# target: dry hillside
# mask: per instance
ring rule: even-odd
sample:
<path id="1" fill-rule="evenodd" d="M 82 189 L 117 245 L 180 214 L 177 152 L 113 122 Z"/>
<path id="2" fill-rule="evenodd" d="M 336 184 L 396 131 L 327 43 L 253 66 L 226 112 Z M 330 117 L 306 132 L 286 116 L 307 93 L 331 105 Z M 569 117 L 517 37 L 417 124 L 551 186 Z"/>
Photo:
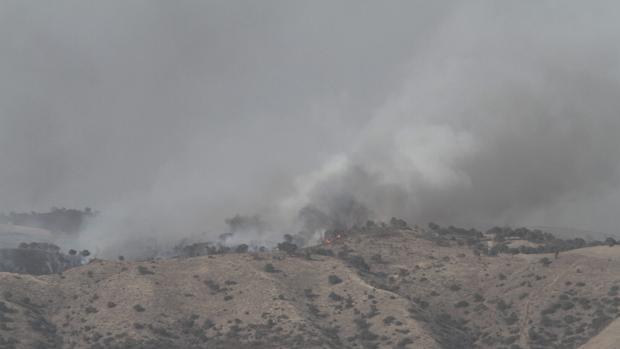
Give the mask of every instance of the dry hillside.
<path id="1" fill-rule="evenodd" d="M 478 256 L 468 246 L 456 243 L 440 246 L 409 231 L 393 231 L 387 233 L 350 236 L 329 246 L 304 250 L 293 256 L 277 253 L 235 253 L 191 258 L 136 262 L 94 260 L 87 265 L 69 270 L 60 275 L 35 276 L 0 273 L 0 348 L 511 348 L 620 348 L 620 338 L 617 334 L 620 299 L 620 247 L 591 247 L 562 252 L 556 260 L 553 254 Z"/>

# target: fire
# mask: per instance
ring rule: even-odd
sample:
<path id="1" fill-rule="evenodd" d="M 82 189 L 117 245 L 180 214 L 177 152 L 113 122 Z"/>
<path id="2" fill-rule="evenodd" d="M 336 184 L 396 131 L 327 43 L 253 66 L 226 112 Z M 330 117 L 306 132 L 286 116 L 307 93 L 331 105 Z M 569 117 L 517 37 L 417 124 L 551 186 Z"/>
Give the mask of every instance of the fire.
<path id="1" fill-rule="evenodd" d="M 329 237 L 324 237 L 322 241 L 324 245 L 330 245 L 337 242 L 342 240 L 345 236 L 342 234 L 339 233 L 335 235 L 329 233 Z"/>

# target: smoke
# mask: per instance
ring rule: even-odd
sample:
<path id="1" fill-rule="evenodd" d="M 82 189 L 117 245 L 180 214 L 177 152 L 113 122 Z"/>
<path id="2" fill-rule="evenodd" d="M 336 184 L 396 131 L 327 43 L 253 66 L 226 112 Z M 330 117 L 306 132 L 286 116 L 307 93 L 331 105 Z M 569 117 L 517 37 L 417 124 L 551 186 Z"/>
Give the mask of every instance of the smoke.
<path id="1" fill-rule="evenodd" d="M 450 17 L 429 46 L 412 60 L 411 72 L 401 88 L 376 110 L 373 117 L 354 140 L 350 150 L 333 161 L 340 166 L 327 166 L 308 177 L 312 185 L 301 184 L 298 196 L 299 206 L 304 202 L 322 202 L 321 208 L 347 197 L 369 207 L 377 218 L 386 220 L 391 216 L 405 217 L 415 222 L 435 221 L 481 227 L 496 224 L 537 224 L 581 227 L 587 229 L 613 232 L 616 224 L 612 212 L 618 205 L 618 134 L 620 130 L 619 103 L 618 47 L 610 42 L 609 23 L 598 25 L 583 20 L 576 8 L 561 9 L 541 6 L 537 10 L 558 10 L 549 17 L 533 13 L 534 8 L 530 4 L 521 6 L 463 6 Z M 568 15 L 577 27 L 568 32 Z"/>
<path id="2" fill-rule="evenodd" d="M 235 241 L 278 241 L 284 234 L 307 230 L 309 238 L 325 227 L 359 224 L 368 219 L 387 220 L 394 215 L 421 224 L 431 221 L 480 227 L 497 224 L 569 226 L 613 233 L 620 200 L 618 161 L 620 116 L 618 60 L 620 29 L 613 15 L 619 6 L 612 2 L 593 3 L 542 1 L 512 3 L 482 2 L 279 2 L 162 2 L 152 1 L 89 3 L 65 0 L 51 5 L 16 2 L 0 4 L 0 162 L 0 211 L 43 210 L 53 206 L 94 207 L 101 211 L 78 243 L 104 256 L 162 248 L 184 240 L 214 239 L 228 230 L 225 220 L 237 214 L 260 217 L 260 228 L 235 232 Z"/>

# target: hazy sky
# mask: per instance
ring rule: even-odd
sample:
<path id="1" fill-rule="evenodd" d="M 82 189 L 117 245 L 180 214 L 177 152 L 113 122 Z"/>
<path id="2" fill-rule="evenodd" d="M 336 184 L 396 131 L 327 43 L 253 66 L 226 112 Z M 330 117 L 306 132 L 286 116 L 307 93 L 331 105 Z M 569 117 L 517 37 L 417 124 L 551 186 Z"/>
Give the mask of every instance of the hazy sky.
<path id="1" fill-rule="evenodd" d="M 309 203 L 326 208 L 337 197 L 349 196 L 370 208 L 377 219 L 396 215 L 425 224 L 429 220 L 468 225 L 505 224 L 558 225 L 605 231 L 614 231 L 620 200 L 618 164 L 620 157 L 620 90 L 619 59 L 620 28 L 616 2 L 526 1 L 77 1 L 3 1 L 0 13 L 0 211 L 44 210 L 52 206 L 94 207 L 105 213 L 106 221 L 93 229 L 92 236 L 141 234 L 159 236 L 218 229 L 229 215 L 258 213 L 278 223 Z"/>

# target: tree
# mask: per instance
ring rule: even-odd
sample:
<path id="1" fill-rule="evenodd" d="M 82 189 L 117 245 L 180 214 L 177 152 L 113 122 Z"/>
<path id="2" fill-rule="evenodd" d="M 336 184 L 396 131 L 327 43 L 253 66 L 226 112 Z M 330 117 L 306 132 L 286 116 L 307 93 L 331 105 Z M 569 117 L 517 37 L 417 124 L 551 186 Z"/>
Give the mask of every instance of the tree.
<path id="1" fill-rule="evenodd" d="M 610 237 L 606 239 L 605 242 L 609 247 L 612 247 L 616 245 L 617 243 L 615 239 Z"/>
<path id="2" fill-rule="evenodd" d="M 291 254 L 295 253 L 298 248 L 299 247 L 295 244 L 287 241 L 280 243 L 277 246 L 277 248 L 281 251 L 283 251 L 289 254 Z"/>
<path id="3" fill-rule="evenodd" d="M 244 253 L 248 252 L 249 246 L 246 244 L 241 244 L 235 248 L 235 252 L 238 253 Z"/>
<path id="4" fill-rule="evenodd" d="M 406 221 L 401 219 L 398 219 L 394 217 L 392 217 L 390 221 L 390 224 L 392 228 L 400 229 L 405 230 L 410 230 L 410 229 Z"/>

